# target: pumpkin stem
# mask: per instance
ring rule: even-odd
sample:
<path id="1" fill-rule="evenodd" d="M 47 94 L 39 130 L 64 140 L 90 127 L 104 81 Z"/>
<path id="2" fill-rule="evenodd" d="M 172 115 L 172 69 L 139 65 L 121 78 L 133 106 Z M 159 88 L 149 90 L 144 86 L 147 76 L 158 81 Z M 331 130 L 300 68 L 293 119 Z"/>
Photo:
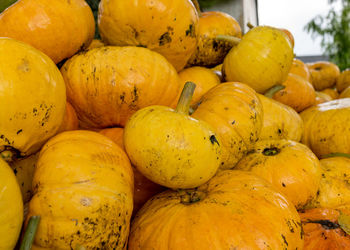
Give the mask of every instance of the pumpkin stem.
<path id="1" fill-rule="evenodd" d="M 40 220 L 40 216 L 31 216 L 29 220 L 28 225 L 25 232 L 22 242 L 20 246 L 20 250 L 29 250 L 33 247 L 32 246 L 34 239 Z"/>
<path id="2" fill-rule="evenodd" d="M 238 45 L 240 43 L 241 39 L 237 37 L 228 35 L 217 35 L 214 40 L 221 41 L 223 41 L 230 44 L 231 45 L 233 46 L 231 47 Z"/>
<path id="3" fill-rule="evenodd" d="M 200 201 L 201 200 L 206 196 L 205 192 L 194 189 L 195 190 L 189 190 L 183 191 L 185 190 L 180 191 L 180 197 L 181 201 L 179 201 L 183 204 L 189 205 Z"/>
<path id="4" fill-rule="evenodd" d="M 281 90 L 285 88 L 285 86 L 281 85 L 276 85 L 272 87 L 265 92 L 264 96 L 268 97 L 269 98 L 273 98 L 274 94 Z"/>
<path id="5" fill-rule="evenodd" d="M 247 25 L 248 28 L 251 29 L 255 27 L 252 23 L 248 22 Z"/>
<path id="6" fill-rule="evenodd" d="M 334 157 L 343 157 L 350 158 L 350 154 L 337 152 L 336 153 L 332 153 L 324 155 L 320 157 L 322 159 Z"/>
<path id="7" fill-rule="evenodd" d="M 75 249 L 76 250 L 85 250 L 87 249 L 83 246 L 78 244 Z"/>
<path id="8" fill-rule="evenodd" d="M 189 114 L 189 110 L 191 101 L 196 85 L 195 83 L 191 82 L 186 82 L 183 89 L 177 105 L 175 111 L 179 113 L 181 113 L 187 115 Z"/>
<path id="9" fill-rule="evenodd" d="M 7 162 L 9 163 L 11 162 L 18 157 L 19 154 L 18 153 L 14 148 L 6 146 L 2 146 L 0 149 L 0 158 L 1 158 Z"/>
<path id="10" fill-rule="evenodd" d="M 198 0 L 192 0 L 192 2 L 194 5 L 198 13 L 199 17 L 203 16 L 202 15 L 202 14 Z"/>
<path id="11" fill-rule="evenodd" d="M 279 152 L 280 154 L 280 149 L 276 147 L 272 147 L 270 148 L 265 148 L 262 153 L 263 155 L 268 156 L 274 156 L 278 154 Z"/>

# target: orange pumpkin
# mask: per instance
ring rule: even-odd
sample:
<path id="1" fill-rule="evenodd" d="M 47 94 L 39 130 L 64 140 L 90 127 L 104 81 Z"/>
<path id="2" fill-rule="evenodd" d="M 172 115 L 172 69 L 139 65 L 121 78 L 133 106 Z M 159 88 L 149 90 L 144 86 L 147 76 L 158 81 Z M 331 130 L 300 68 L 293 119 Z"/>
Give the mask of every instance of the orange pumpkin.
<path id="1" fill-rule="evenodd" d="M 88 4 L 83 0 L 72 0 L 68 1 L 56 0 L 34 0 L 19 0 L 0 14 L 0 37 L 10 37 L 25 42 L 40 50 L 50 57 L 56 64 L 66 58 L 69 58 L 81 49 L 89 46 L 93 38 L 95 31 L 95 24 L 93 14 Z"/>
<path id="2" fill-rule="evenodd" d="M 328 94 L 324 92 L 319 91 L 315 91 L 316 96 L 315 105 L 326 102 L 333 100 L 333 98 Z"/>
<path id="3" fill-rule="evenodd" d="M 75 111 L 71 104 L 68 102 L 66 102 L 66 108 L 64 117 L 60 127 L 58 131 L 58 133 L 65 131 L 73 130 L 77 130 L 79 126 L 79 123 L 76 112 Z"/>
<path id="4" fill-rule="evenodd" d="M 307 65 L 311 74 L 311 78 L 312 78 L 311 82 L 316 90 L 319 91 L 328 88 L 332 87 L 336 84 L 336 80 L 340 73 L 339 67 L 335 64 L 327 61 L 319 61 L 312 63 L 308 63 Z"/>
<path id="5" fill-rule="evenodd" d="M 350 86 L 350 68 L 348 69 L 346 69 L 341 72 L 336 81 L 336 88 L 337 88 L 339 92 L 341 92 L 346 89 L 346 88 Z"/>
<path id="6" fill-rule="evenodd" d="M 304 233 L 304 250 L 343 250 L 350 249 L 350 237 L 343 229 L 346 224 L 342 224 L 341 220 L 343 215 L 341 211 L 336 209 L 322 208 L 317 208 L 313 209 L 305 210 L 299 213 Z"/>
<path id="7" fill-rule="evenodd" d="M 306 80 L 311 83 L 311 75 L 307 66 L 304 62 L 298 59 L 294 58 L 293 61 L 291 68 L 289 72 L 290 73 L 292 73 L 298 75 L 302 77 Z"/>
<path id="8" fill-rule="evenodd" d="M 124 126 L 126 122 L 132 114 L 141 108 L 152 105 L 169 105 L 174 102 L 179 90 L 180 82 L 177 72 L 171 64 L 161 55 L 148 49 L 139 47 L 119 47 L 105 46 L 80 53 L 71 58 L 62 66 L 61 71 L 66 84 L 68 101 L 72 104 L 77 113 L 82 128 L 103 128 L 117 126 Z"/>
<path id="9" fill-rule="evenodd" d="M 102 47 L 106 45 L 100 40 L 98 39 L 93 39 L 89 46 L 85 49 L 88 50 L 90 50 L 96 48 Z"/>
<path id="10" fill-rule="evenodd" d="M 279 193 L 267 182 L 261 178 L 247 172 L 235 170 L 226 170 L 220 172 L 208 182 L 196 189 L 171 191 L 166 191 L 151 198 L 138 213 L 132 223 L 131 228 L 128 247 L 129 250 L 142 249 L 180 249 L 184 250 L 197 249 L 205 250 L 220 249 L 302 249 L 303 243 L 303 236 L 299 216 L 295 208 L 284 196 Z"/>
<path id="11" fill-rule="evenodd" d="M 341 92 L 339 96 L 339 100 L 341 98 L 349 98 L 350 96 L 350 86 L 348 87 Z"/>
<path id="12" fill-rule="evenodd" d="M 319 92 L 321 92 L 327 94 L 333 99 L 331 100 L 336 99 L 339 97 L 339 93 L 337 89 L 335 88 L 327 88 L 325 89 Z"/>

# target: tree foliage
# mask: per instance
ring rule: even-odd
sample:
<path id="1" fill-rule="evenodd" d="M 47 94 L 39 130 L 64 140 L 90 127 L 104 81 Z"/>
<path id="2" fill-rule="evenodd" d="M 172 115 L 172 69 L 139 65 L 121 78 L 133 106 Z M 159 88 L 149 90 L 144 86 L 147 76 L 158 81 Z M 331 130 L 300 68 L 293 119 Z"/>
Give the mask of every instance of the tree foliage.
<path id="1" fill-rule="evenodd" d="M 311 33 L 312 37 L 315 38 L 321 35 L 321 47 L 326 55 L 327 54 L 332 62 L 337 64 L 341 70 L 343 70 L 350 67 L 350 0 L 341 0 L 341 4 L 342 6 L 341 10 L 337 12 L 332 5 L 332 6 L 327 15 L 323 16 L 322 15 L 318 15 L 311 20 L 304 28 L 307 32 Z M 329 0 L 329 4 L 330 4 L 339 0 Z"/>

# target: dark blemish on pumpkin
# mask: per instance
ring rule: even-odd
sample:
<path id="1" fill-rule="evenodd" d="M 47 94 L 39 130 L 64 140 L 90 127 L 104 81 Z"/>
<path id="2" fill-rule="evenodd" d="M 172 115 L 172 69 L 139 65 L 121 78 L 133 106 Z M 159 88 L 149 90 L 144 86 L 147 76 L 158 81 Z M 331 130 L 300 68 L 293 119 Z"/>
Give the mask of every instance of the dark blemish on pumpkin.
<path id="1" fill-rule="evenodd" d="M 147 45 L 139 44 L 135 46 L 138 47 L 147 48 Z"/>
<path id="2" fill-rule="evenodd" d="M 17 135 L 21 133 L 22 131 L 22 129 L 21 129 L 17 131 Z"/>
<path id="3" fill-rule="evenodd" d="M 281 134 L 282 132 L 282 130 L 280 129 L 278 129 L 278 134 Z"/>
<path id="4" fill-rule="evenodd" d="M 160 36 L 159 41 L 159 46 L 162 46 L 166 44 L 171 42 L 172 40 L 168 31 L 166 32 Z"/>
<path id="5" fill-rule="evenodd" d="M 331 221 L 327 220 L 309 220 L 306 222 L 311 223 L 320 224 L 321 226 L 327 230 L 340 228 L 340 225 Z"/>
<path id="6" fill-rule="evenodd" d="M 134 100 L 131 102 L 136 102 L 138 99 L 138 95 L 137 88 L 135 85 L 133 89 Z"/>
<path id="7" fill-rule="evenodd" d="M 20 65 L 18 65 L 17 69 L 20 71 L 24 72 L 28 72 L 30 71 L 29 62 L 26 58 L 23 58 Z"/>
<path id="8" fill-rule="evenodd" d="M 282 182 L 282 186 L 285 187 L 286 187 L 285 183 Z"/>
<path id="9" fill-rule="evenodd" d="M 217 143 L 218 146 L 220 146 L 220 145 L 215 136 L 216 135 L 211 135 L 210 138 L 210 140 L 212 144 Z"/>
<path id="10" fill-rule="evenodd" d="M 234 119 L 231 123 L 233 126 L 235 124 L 235 120 Z"/>
<path id="11" fill-rule="evenodd" d="M 119 97 L 122 103 L 125 103 L 125 92 L 124 92 L 119 96 L 121 97 Z"/>
<path id="12" fill-rule="evenodd" d="M 195 37 L 195 28 L 193 24 L 190 24 L 188 30 L 186 30 L 186 36 Z"/>
<path id="13" fill-rule="evenodd" d="M 283 239 L 285 244 L 288 246 L 288 243 L 284 235 L 282 233 L 281 236 Z"/>

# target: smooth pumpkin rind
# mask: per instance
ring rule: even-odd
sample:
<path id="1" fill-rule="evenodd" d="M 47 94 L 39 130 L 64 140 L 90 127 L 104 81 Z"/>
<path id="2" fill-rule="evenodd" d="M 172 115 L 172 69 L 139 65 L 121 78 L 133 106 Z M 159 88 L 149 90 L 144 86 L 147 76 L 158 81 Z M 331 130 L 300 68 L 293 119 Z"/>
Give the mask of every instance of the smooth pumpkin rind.
<path id="1" fill-rule="evenodd" d="M 311 76 L 311 82 L 314 86 L 315 90 L 320 91 L 327 88 L 333 87 L 336 83 L 336 81 L 340 73 L 339 67 L 334 63 L 327 61 L 318 61 L 316 62 L 308 63 L 307 66 L 309 69 Z"/>

